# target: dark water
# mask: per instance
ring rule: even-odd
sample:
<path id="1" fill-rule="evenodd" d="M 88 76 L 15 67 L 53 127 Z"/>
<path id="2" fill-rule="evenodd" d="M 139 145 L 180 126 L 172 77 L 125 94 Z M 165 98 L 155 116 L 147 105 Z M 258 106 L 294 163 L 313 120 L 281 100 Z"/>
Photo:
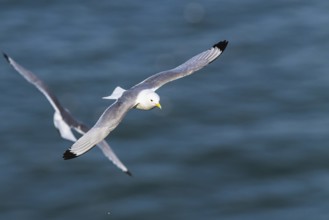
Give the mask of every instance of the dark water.
<path id="1" fill-rule="evenodd" d="M 91 126 L 110 103 L 101 99 L 119 85 L 127 88 L 156 72 L 174 67 L 220 40 L 228 39 L 230 43 L 222 57 L 196 74 L 161 88 L 162 111 L 131 111 L 123 122 L 107 139 L 122 160 L 135 175 L 131 178 L 120 172 L 96 149 L 82 157 L 71 161 L 62 161 L 61 154 L 71 143 L 61 139 L 52 124 L 53 110 L 44 97 L 8 66 L 4 59 L 0 63 L 0 133 L 0 200 L 0 219 L 226 219 L 230 220 L 281 219 L 329 219 L 329 2 L 324 0 L 221 1 L 217 0 L 195 1 L 92 1 L 88 3 L 80 1 L 7 1 L 0 2 L 0 49 L 5 51 L 46 81 L 62 102 L 78 118 Z"/>

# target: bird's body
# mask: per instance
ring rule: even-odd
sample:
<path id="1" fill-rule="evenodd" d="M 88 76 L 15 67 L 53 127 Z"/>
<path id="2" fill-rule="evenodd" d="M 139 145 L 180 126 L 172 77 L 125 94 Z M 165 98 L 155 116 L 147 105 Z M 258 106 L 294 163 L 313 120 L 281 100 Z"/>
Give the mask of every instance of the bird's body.
<path id="1" fill-rule="evenodd" d="M 184 63 L 173 69 L 158 73 L 146 79 L 127 90 L 117 87 L 110 96 L 104 98 L 117 100 L 112 105 L 108 107 L 100 117 L 94 126 L 85 134 L 79 139 L 64 153 L 63 158 L 68 159 L 74 158 L 85 153 L 111 133 L 110 132 L 116 128 L 130 109 L 135 108 L 147 110 L 157 107 L 161 108 L 159 95 L 155 91 L 165 84 L 172 81 L 186 76 L 204 67 L 216 59 L 225 49 L 229 41 L 221 41 L 213 46 L 212 48 L 201 53 L 193 57 Z"/>
<path id="2" fill-rule="evenodd" d="M 130 173 L 122 162 L 118 158 L 104 139 L 118 126 L 130 109 L 134 108 L 144 110 L 149 110 L 155 107 L 161 108 L 159 95 L 155 91 L 165 84 L 191 74 L 199 70 L 215 60 L 226 48 L 228 41 L 220 41 L 211 48 L 193 57 L 184 63 L 172 69 L 161 72 L 151 76 L 127 90 L 117 87 L 110 96 L 104 97 L 106 99 L 112 99 L 116 101 L 106 109 L 95 124 L 91 129 L 78 121 L 62 106 L 56 97 L 41 80 L 37 78 L 34 74 L 17 63 L 5 53 L 4 55 L 7 60 L 13 67 L 17 71 L 28 81 L 39 89 L 46 97 L 54 109 L 54 124 L 61 134 L 62 138 L 76 142 L 62 155 L 65 160 L 77 157 L 85 153 L 91 149 L 96 145 L 98 145 L 107 158 L 108 158 L 123 171 L 130 175 Z M 72 128 L 84 135 L 77 140 L 71 130 Z"/>

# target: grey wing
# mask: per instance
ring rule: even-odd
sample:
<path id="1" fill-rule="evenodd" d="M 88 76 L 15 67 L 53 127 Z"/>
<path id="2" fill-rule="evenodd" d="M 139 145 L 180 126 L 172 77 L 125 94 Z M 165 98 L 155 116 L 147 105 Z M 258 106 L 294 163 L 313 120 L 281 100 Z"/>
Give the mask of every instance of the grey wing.
<path id="1" fill-rule="evenodd" d="M 7 54 L 3 53 L 4 56 L 10 65 L 19 73 L 29 82 L 35 86 L 44 94 L 55 110 L 62 112 L 64 110 L 57 99 L 56 96 L 54 96 L 45 84 L 35 75 L 30 71 L 26 69 L 10 57 Z"/>
<path id="2" fill-rule="evenodd" d="M 126 114 L 133 106 L 134 102 L 130 101 L 123 102 L 119 100 L 107 108 L 94 126 L 79 139 L 64 153 L 63 158 L 68 159 L 74 158 L 81 155 L 85 153 L 103 140 L 111 131 L 115 129 L 122 120 Z"/>
<path id="3" fill-rule="evenodd" d="M 102 152 L 111 162 L 121 170 L 131 176 L 132 175 L 128 169 L 121 161 L 117 156 L 109 145 L 105 140 L 100 141 L 97 145 Z M 77 122 L 76 123 L 73 127 L 77 132 L 83 135 L 89 131 L 89 128 L 85 125 L 81 123 Z M 70 159 L 68 158 L 63 158 L 66 159 Z M 75 141 L 77 140 L 72 140 Z"/>
<path id="4" fill-rule="evenodd" d="M 30 71 L 25 68 L 19 64 L 14 60 L 6 54 L 4 52 L 4 56 L 10 65 L 21 75 L 30 83 L 34 85 L 40 91 L 45 95 L 47 99 L 55 110 L 53 121 L 54 121 L 54 125 L 59 131 L 62 138 L 72 141 L 76 141 L 76 139 L 74 135 L 71 130 L 71 126 L 76 126 L 74 125 L 80 124 L 75 120 L 74 120 L 70 114 L 64 109 L 56 97 L 48 88 L 46 84 Z"/>
<path id="5" fill-rule="evenodd" d="M 229 41 L 224 40 L 217 43 L 212 48 L 201 53 L 193 57 L 184 63 L 173 69 L 161 72 L 154 75 L 146 79 L 140 83 L 135 86 L 140 86 L 156 90 L 165 84 L 172 81 L 183 77 L 189 75 L 198 70 L 204 67 L 216 59 L 225 49 Z"/>

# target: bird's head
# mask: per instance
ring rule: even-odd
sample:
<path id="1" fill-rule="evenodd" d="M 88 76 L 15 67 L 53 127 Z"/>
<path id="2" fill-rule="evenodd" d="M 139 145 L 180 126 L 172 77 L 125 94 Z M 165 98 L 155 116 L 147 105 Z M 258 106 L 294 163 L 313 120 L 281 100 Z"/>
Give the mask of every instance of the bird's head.
<path id="1" fill-rule="evenodd" d="M 142 90 L 138 95 L 136 101 L 136 108 L 138 109 L 145 110 L 149 110 L 155 108 L 153 107 L 157 107 L 161 109 L 160 100 L 160 99 L 159 95 L 152 90 L 148 89 L 146 90 Z"/>

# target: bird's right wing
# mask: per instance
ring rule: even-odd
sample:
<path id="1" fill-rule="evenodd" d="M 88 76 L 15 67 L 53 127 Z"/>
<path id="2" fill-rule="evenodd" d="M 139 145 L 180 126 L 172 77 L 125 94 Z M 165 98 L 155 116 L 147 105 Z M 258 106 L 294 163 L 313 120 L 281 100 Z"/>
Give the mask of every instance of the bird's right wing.
<path id="1" fill-rule="evenodd" d="M 220 56 L 225 49 L 229 41 L 224 40 L 217 43 L 211 48 L 196 55 L 177 67 L 169 70 L 163 71 L 149 77 L 140 83 L 133 87 L 138 87 L 138 86 L 151 89 L 155 91 L 162 86 L 167 83 L 189 75 L 201 69 L 213 61 Z"/>

